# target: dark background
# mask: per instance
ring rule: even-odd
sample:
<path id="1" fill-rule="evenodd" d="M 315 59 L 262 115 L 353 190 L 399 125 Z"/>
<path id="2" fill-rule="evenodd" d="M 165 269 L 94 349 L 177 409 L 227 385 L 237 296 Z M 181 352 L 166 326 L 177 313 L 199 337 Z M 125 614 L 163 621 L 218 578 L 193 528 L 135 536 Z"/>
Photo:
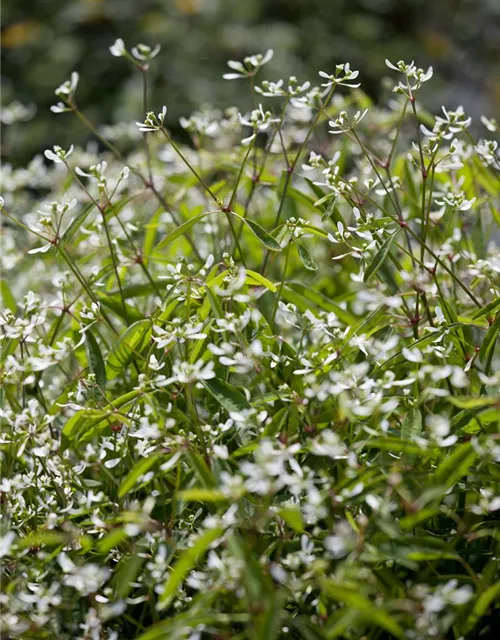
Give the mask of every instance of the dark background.
<path id="1" fill-rule="evenodd" d="M 113 58 L 108 49 L 117 37 L 122 37 L 129 49 L 139 42 L 162 45 L 162 51 L 150 67 L 154 88 L 150 103 L 158 112 L 163 104 L 168 104 L 170 125 L 205 102 L 217 106 L 248 106 L 248 91 L 242 82 L 221 80 L 228 60 L 273 48 L 276 56 L 265 72 L 273 80 L 293 74 L 301 80 L 318 81 L 317 70 L 330 70 L 335 63 L 349 61 L 353 69 L 359 69 L 363 89 L 375 98 L 379 95 L 381 78 L 389 74 L 383 59 L 414 61 L 421 67 L 433 64 L 436 75 L 425 97 L 427 108 L 437 110 L 442 103 L 453 109 L 461 103 L 470 115 L 498 116 L 500 109 L 500 0 L 7 0 L 2 1 L 2 103 L 7 106 L 14 100 L 37 105 L 36 116 L 29 121 L 3 127 L 2 160 L 17 165 L 27 162 L 31 156 L 54 144 L 84 143 L 88 134 L 71 115 L 53 115 L 48 108 L 57 101 L 53 91 L 75 69 L 81 74 L 77 96 L 79 105 L 96 123 L 107 124 L 123 120 L 143 119 L 139 76 L 123 58 Z"/>

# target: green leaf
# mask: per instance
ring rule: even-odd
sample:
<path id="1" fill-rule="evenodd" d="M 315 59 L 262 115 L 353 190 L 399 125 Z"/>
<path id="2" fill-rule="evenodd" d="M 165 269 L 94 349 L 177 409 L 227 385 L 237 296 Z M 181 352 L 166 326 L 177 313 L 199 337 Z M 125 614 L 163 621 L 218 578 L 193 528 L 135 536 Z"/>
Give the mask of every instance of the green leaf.
<path id="1" fill-rule="evenodd" d="M 108 379 L 114 379 L 131 361 L 140 357 L 141 353 L 150 342 L 152 333 L 150 320 L 142 320 L 133 324 L 127 329 L 113 346 L 108 356 L 106 364 L 106 368 Z"/>
<path id="2" fill-rule="evenodd" d="M 484 338 L 479 352 L 479 356 L 481 361 L 485 361 L 489 356 L 490 352 L 494 349 L 500 330 L 500 313 L 498 313 L 495 320 L 488 330 Z"/>
<path id="3" fill-rule="evenodd" d="M 187 450 L 185 455 L 190 464 L 203 487 L 210 490 L 215 486 L 215 480 L 211 471 L 204 459 L 192 450 Z"/>
<path id="4" fill-rule="evenodd" d="M 97 551 L 101 554 L 106 555 L 107 553 L 121 544 L 129 537 L 124 527 L 119 527 L 114 529 L 103 538 L 101 538 L 97 544 Z"/>
<path id="5" fill-rule="evenodd" d="M 24 549 L 32 547 L 53 546 L 58 546 L 67 544 L 68 540 L 68 534 L 64 532 L 52 530 L 48 530 L 36 530 L 29 534 L 28 536 L 16 539 L 15 544 L 18 549 Z"/>
<path id="6" fill-rule="evenodd" d="M 187 502 L 217 502 L 224 501 L 228 499 L 226 495 L 219 491 L 210 489 L 196 488 L 181 491 L 178 495 L 178 499 Z"/>
<path id="7" fill-rule="evenodd" d="M 189 231 L 195 224 L 207 216 L 213 214 L 222 213 L 218 210 L 216 211 L 209 211 L 198 214 L 186 221 L 180 225 L 174 230 L 162 239 L 155 249 L 155 252 L 165 249 L 169 245 L 178 238 Z"/>
<path id="8" fill-rule="evenodd" d="M 387 258 L 393 242 L 396 235 L 396 233 L 394 233 L 387 238 L 381 246 L 371 262 L 366 269 L 364 276 L 364 282 L 368 282 L 371 277 L 375 275 L 382 266 Z"/>
<path id="9" fill-rule="evenodd" d="M 120 499 L 132 490 L 142 476 L 149 471 L 163 454 L 161 453 L 157 453 L 145 458 L 143 458 L 137 462 L 121 483 L 118 491 L 118 495 Z"/>
<path id="10" fill-rule="evenodd" d="M 465 622 L 465 630 L 468 634 L 472 630 L 486 613 L 493 602 L 500 597 L 500 582 L 497 582 L 489 587 L 479 595 L 474 604 L 472 611 L 468 616 Z"/>
<path id="11" fill-rule="evenodd" d="M 310 287 L 297 282 L 287 282 L 283 289 L 283 297 L 289 302 L 291 302 L 297 306 L 299 310 L 303 312 L 312 307 L 316 307 L 324 311 L 334 312 L 341 321 L 349 325 L 355 324 L 356 318 L 350 312 L 345 309 L 338 303 Z"/>
<path id="12" fill-rule="evenodd" d="M 461 409 L 479 409 L 491 406 L 498 406 L 500 409 L 500 396 L 467 397 L 455 396 L 448 396 L 447 398 L 448 402 Z"/>
<path id="13" fill-rule="evenodd" d="M 95 337 L 93 334 L 91 329 L 88 329 L 85 335 L 86 337 L 86 344 L 89 369 L 95 376 L 97 384 L 103 389 L 105 388 L 107 382 L 105 365 L 99 346 Z"/>
<path id="14" fill-rule="evenodd" d="M 297 532 L 300 533 L 304 531 L 304 523 L 302 517 L 301 512 L 299 508 L 285 507 L 278 510 L 277 515 L 283 519 L 289 526 Z"/>
<path id="15" fill-rule="evenodd" d="M 206 552 L 211 544 L 223 533 L 223 528 L 214 528 L 208 530 L 199 537 L 192 546 L 183 551 L 174 566 L 166 582 L 162 593 L 159 598 L 159 603 L 162 609 L 168 607 L 178 588 L 187 575 L 196 565 L 200 559 Z"/>
<path id="16" fill-rule="evenodd" d="M 230 628 L 236 625 L 250 621 L 250 615 L 245 613 L 227 614 L 207 611 L 207 613 L 195 614 L 189 609 L 186 614 L 181 614 L 174 617 L 163 620 L 149 629 L 136 640 L 165 640 L 179 638 L 179 634 L 185 634 L 185 628 L 194 628 L 201 625 L 217 628 L 229 626 Z"/>
<path id="17" fill-rule="evenodd" d="M 133 587 L 131 583 L 135 582 L 139 574 L 146 559 L 143 554 L 140 555 L 137 553 L 124 560 L 122 559 L 119 563 L 110 585 L 113 587 L 113 594 L 115 599 L 123 599 L 127 597 Z"/>
<path id="18" fill-rule="evenodd" d="M 340 212 L 337 205 L 337 201 L 335 197 L 332 197 L 322 216 L 322 219 L 325 220 L 331 219 L 338 223 L 339 222 L 345 223 Z"/>
<path id="19" fill-rule="evenodd" d="M 313 225 L 309 224 L 303 224 L 302 227 L 304 230 L 322 238 L 328 238 L 328 233 L 321 229 Z"/>
<path id="20" fill-rule="evenodd" d="M 110 310 L 127 325 L 129 321 L 135 322 L 144 319 L 144 315 L 133 306 L 126 304 L 127 313 L 125 314 L 122 302 L 120 296 L 112 296 L 100 291 L 96 291 L 95 294 L 99 302 L 104 306 Z"/>
<path id="21" fill-rule="evenodd" d="M 418 525 L 433 517 L 439 513 L 438 509 L 432 507 L 428 507 L 415 512 L 408 515 L 400 519 L 399 524 L 402 530 L 405 530 L 414 528 Z"/>
<path id="22" fill-rule="evenodd" d="M 4 278 L 0 278 L 0 292 L 2 308 L 10 310 L 15 315 L 17 307 L 15 299 L 7 282 Z"/>
<path id="23" fill-rule="evenodd" d="M 164 207 L 160 206 L 153 215 L 149 223 L 145 225 L 145 232 L 143 246 L 143 255 L 146 261 L 149 257 L 151 252 L 152 252 L 154 243 L 158 229 L 159 224 L 159 220 L 161 216 L 164 211 Z"/>
<path id="24" fill-rule="evenodd" d="M 87 426 L 100 423 L 108 417 L 109 413 L 106 411 L 94 409 L 84 409 L 75 413 L 65 424 L 62 431 L 63 437 L 70 439 L 75 439 Z"/>
<path id="25" fill-rule="evenodd" d="M 497 297 L 492 301 L 474 313 L 471 319 L 475 320 L 485 316 L 493 313 L 500 305 L 500 297 Z"/>
<path id="26" fill-rule="evenodd" d="M 252 232 L 259 241 L 267 248 L 272 251 L 282 251 L 280 244 L 266 231 L 259 225 L 253 221 L 242 217 L 238 216 L 244 223 Z"/>
<path id="27" fill-rule="evenodd" d="M 243 394 L 232 385 L 219 378 L 213 378 L 213 379 L 202 381 L 203 385 L 209 392 L 227 412 L 240 412 L 250 409 L 250 405 Z"/>
<path id="28" fill-rule="evenodd" d="M 342 602 L 347 606 L 356 609 L 366 622 L 373 623 L 387 631 L 397 638 L 404 640 L 405 634 L 402 628 L 390 614 L 378 606 L 374 605 L 369 599 L 365 597 L 357 590 L 347 586 L 342 583 L 335 583 L 331 581 L 322 580 L 322 588 L 327 595 L 337 601 Z"/>
<path id="29" fill-rule="evenodd" d="M 83 409 L 74 414 L 66 423 L 62 431 L 62 440 L 63 448 L 67 446 L 69 441 L 83 443 L 95 436 L 97 432 L 103 429 L 113 419 L 113 413 L 97 409 Z M 115 410 L 120 409 L 142 395 L 143 392 L 139 389 L 135 389 L 113 400 L 113 406 Z"/>
<path id="30" fill-rule="evenodd" d="M 387 436 L 386 438 L 374 438 L 363 442 L 361 446 L 368 448 L 372 448 L 390 451 L 399 454 L 399 453 L 418 454 L 426 451 L 427 450 L 415 442 Z"/>
<path id="31" fill-rule="evenodd" d="M 273 292 L 277 292 L 277 287 L 260 273 L 247 269 L 246 272 L 247 278 L 246 282 L 253 284 L 252 281 L 265 287 Z"/>
<path id="32" fill-rule="evenodd" d="M 297 247 L 299 256 L 303 264 L 308 270 L 315 271 L 318 269 L 318 265 L 313 259 L 308 250 L 300 243 L 296 242 Z"/>
<path id="33" fill-rule="evenodd" d="M 419 409 L 415 408 L 411 408 L 405 418 L 402 425 L 401 432 L 401 438 L 405 440 L 411 440 L 420 435 L 422 428 L 422 415 Z"/>
<path id="34" fill-rule="evenodd" d="M 444 459 L 430 478 L 430 484 L 439 485 L 446 487 L 450 487 L 460 480 L 469 470 L 476 459 L 478 454 L 472 447 L 471 442 L 466 442 L 456 447 L 453 452 Z"/>
<path id="35" fill-rule="evenodd" d="M 92 202 L 80 212 L 71 222 L 68 226 L 63 234 L 60 238 L 58 245 L 61 248 L 63 248 L 72 240 L 76 233 L 83 224 L 90 213 L 95 206 Z"/>

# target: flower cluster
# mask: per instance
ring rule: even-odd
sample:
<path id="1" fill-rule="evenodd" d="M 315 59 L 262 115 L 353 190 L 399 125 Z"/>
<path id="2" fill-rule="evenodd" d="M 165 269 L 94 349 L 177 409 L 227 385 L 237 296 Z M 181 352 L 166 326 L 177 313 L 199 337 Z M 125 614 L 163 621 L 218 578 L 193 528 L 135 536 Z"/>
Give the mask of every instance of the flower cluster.
<path id="1" fill-rule="evenodd" d="M 0 337 L 0 555 L 2 560 L 1 637 L 89 640 L 244 638 L 396 638 L 411 640 L 491 637 L 498 611 L 497 521 L 499 512 L 500 264 L 498 248 L 500 166 L 494 119 L 481 118 L 491 140 L 475 139 L 471 120 L 461 108 L 444 110 L 431 123 L 414 94 L 433 74 L 410 63 L 386 64 L 404 77 L 388 107 L 369 105 L 348 63 L 337 65 L 318 87 L 294 78 L 254 85 L 253 77 L 274 55 L 269 52 L 229 63 L 228 79 L 247 78 L 260 96 L 278 99 L 279 112 L 258 103 L 243 116 L 235 106 L 224 110 L 204 106 L 179 122 L 192 139 L 184 145 L 165 129 L 167 109 L 146 113 L 144 121 L 97 128 L 75 104 L 76 73 L 56 90 L 60 103 L 51 109 L 87 124 L 100 143 L 46 150 L 25 167 L 3 166 Z M 160 50 L 140 44 L 129 50 L 120 38 L 111 47 L 111 55 L 128 59 L 147 84 L 149 66 Z M 31 116 L 16 106 L 3 118 L 10 121 Z M 240 146 L 241 126 L 251 130 Z"/>

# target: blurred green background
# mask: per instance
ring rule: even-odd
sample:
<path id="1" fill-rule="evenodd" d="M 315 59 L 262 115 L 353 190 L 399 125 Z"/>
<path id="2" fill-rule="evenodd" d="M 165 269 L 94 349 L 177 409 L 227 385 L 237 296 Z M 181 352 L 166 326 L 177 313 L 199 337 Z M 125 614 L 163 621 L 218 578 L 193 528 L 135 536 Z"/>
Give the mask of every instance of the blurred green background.
<path id="1" fill-rule="evenodd" d="M 249 103 L 247 88 L 240 82 L 222 81 L 227 61 L 273 47 L 276 58 L 265 68 L 269 80 L 293 75 L 316 82 L 318 69 L 329 70 L 337 62 L 349 61 L 361 74 L 362 88 L 375 98 L 379 95 L 381 78 L 387 74 L 384 58 L 414 60 L 419 66 L 434 65 L 436 77 L 426 98 L 428 108 L 437 109 L 443 103 L 454 109 L 460 102 L 472 116 L 498 116 L 500 104 L 500 0 L 2 0 L 2 104 L 8 107 L 15 101 L 38 107 L 35 115 L 19 113 L 21 122 L 10 124 L 12 109 L 4 109 L 1 159 L 18 166 L 28 161 L 33 155 L 54 144 L 84 143 L 88 135 L 75 118 L 52 114 L 48 107 L 56 102 L 53 90 L 75 70 L 82 76 L 77 93 L 78 103 L 94 122 L 102 124 L 143 118 L 139 74 L 122 58 L 111 57 L 108 47 L 121 36 L 129 48 L 141 41 L 150 45 L 160 43 L 163 49 L 150 68 L 154 88 L 150 105 L 157 110 L 167 103 L 170 124 L 205 103 L 225 107 L 234 104 L 244 109 Z"/>

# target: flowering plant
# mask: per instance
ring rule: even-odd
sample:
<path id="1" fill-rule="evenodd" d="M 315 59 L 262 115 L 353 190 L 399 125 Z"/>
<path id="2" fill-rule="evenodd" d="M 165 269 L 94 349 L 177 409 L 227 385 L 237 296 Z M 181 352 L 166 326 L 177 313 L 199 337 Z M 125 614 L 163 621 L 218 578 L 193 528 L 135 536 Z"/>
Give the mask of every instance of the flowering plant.
<path id="1" fill-rule="evenodd" d="M 13 638 L 130 638 L 371 639 L 476 638 L 492 633 L 499 593 L 498 559 L 500 376 L 500 264 L 498 250 L 500 160 L 494 119 L 483 117 L 484 132 L 478 137 L 462 107 L 431 117 L 419 100 L 419 89 L 433 74 L 403 62 L 386 64 L 399 80 L 389 106 L 375 106 L 354 81 L 361 75 L 346 63 L 320 74 L 319 84 L 278 79 L 254 86 L 255 74 L 272 59 L 272 51 L 229 63 L 228 80 L 236 79 L 264 100 L 247 115 L 207 107 L 180 122 L 193 141 L 184 146 L 171 137 L 168 110 L 148 105 L 148 70 L 160 49 L 141 44 L 129 51 L 119 38 L 110 53 L 135 66 L 144 83 L 144 105 L 132 135 L 130 125 L 98 128 L 76 101 L 77 73 L 57 89 L 56 117 L 77 117 L 94 138 L 86 148 L 53 146 L 24 169 L 3 166 L 0 398 L 2 636 Z"/>

